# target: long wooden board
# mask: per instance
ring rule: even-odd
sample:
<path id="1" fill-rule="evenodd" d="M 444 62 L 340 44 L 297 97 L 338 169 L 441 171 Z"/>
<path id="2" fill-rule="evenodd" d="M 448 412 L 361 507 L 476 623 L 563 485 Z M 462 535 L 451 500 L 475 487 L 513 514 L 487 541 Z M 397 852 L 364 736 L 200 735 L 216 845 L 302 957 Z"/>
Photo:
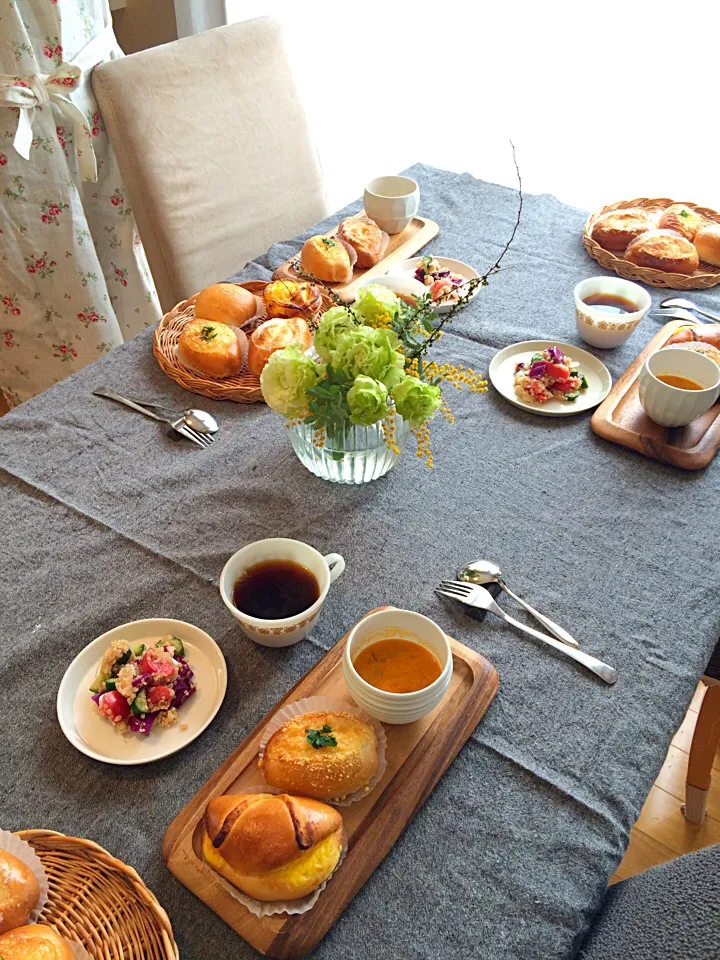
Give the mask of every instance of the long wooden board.
<path id="1" fill-rule="evenodd" d="M 329 284 L 330 289 L 347 302 L 352 302 L 355 298 L 359 282 L 367 277 L 384 275 L 393 267 L 405 260 L 412 257 L 438 234 L 439 230 L 438 224 L 424 217 L 416 216 L 410 222 L 406 228 L 398 234 L 391 235 L 385 255 L 376 265 L 365 269 L 354 268 L 352 280 L 346 284 Z M 286 262 L 276 269 L 273 275 L 275 279 L 299 279 L 293 264 L 300 259 L 298 257 Z M 326 235 L 334 235 L 337 231 L 337 226 Z"/>
<path id="2" fill-rule="evenodd" d="M 261 953 L 273 958 L 295 958 L 312 951 L 385 856 L 437 784 L 490 705 L 500 685 L 497 671 L 484 657 L 451 639 L 454 669 L 448 693 L 431 715 L 409 725 L 386 725 L 388 767 L 379 785 L 365 798 L 341 810 L 348 839 L 348 854 L 311 910 L 299 916 L 278 915 L 258 919 L 227 892 L 204 861 L 200 852 L 202 816 L 209 799 L 221 794 L 237 792 L 264 782 L 257 767 L 257 755 L 262 729 L 281 704 L 314 695 L 328 695 L 351 701 L 342 677 L 342 659 L 347 633 L 265 718 L 207 782 L 171 824 L 163 840 L 163 858 L 174 875 Z"/>
<path id="3" fill-rule="evenodd" d="M 666 428 L 654 423 L 646 414 L 640 402 L 638 380 L 641 368 L 650 355 L 665 346 L 670 338 L 682 325 L 677 319 L 662 327 L 617 381 L 605 400 L 601 403 L 591 418 L 591 428 L 600 436 L 662 462 L 687 470 L 697 470 L 708 466 L 720 447 L 720 401 L 688 426 L 675 428 Z"/>

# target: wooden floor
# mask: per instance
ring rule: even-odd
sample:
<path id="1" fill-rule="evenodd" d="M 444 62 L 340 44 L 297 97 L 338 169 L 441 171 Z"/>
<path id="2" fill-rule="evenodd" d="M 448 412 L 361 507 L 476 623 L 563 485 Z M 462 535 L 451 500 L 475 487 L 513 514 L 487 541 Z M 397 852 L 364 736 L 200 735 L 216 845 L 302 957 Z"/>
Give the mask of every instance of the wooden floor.
<path id="1" fill-rule="evenodd" d="M 639 818 L 633 828 L 629 847 L 621 864 L 610 880 L 611 884 L 630 877 L 653 866 L 670 860 L 682 854 L 700 849 L 720 842 L 720 750 L 715 758 L 713 781 L 710 789 L 707 816 L 703 824 L 694 826 L 686 821 L 681 809 L 683 803 L 689 750 L 699 706 L 705 687 L 700 683 L 684 721 L 673 740 L 663 767 L 646 801 Z"/>

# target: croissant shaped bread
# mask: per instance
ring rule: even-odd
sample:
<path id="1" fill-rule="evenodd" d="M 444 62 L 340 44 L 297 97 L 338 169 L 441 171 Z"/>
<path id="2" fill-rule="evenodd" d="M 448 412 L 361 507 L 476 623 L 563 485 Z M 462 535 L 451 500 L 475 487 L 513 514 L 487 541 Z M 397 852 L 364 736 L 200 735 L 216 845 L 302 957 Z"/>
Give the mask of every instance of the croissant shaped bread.
<path id="1" fill-rule="evenodd" d="M 208 803 L 204 818 L 203 854 L 209 865 L 247 895 L 262 901 L 297 899 L 307 896 L 325 882 L 336 867 L 342 853 L 344 834 L 342 817 L 337 810 L 316 800 L 282 794 L 258 793 L 219 796 Z"/>

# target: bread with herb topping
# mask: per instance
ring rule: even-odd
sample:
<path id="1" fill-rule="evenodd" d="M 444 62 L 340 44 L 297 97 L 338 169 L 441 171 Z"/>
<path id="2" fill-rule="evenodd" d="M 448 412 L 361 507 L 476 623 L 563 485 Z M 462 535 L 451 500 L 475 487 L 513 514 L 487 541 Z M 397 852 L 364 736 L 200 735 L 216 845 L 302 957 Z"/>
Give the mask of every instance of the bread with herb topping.
<path id="1" fill-rule="evenodd" d="M 222 323 L 198 318 L 185 324 L 180 334 L 177 346 L 177 357 L 184 364 L 194 370 L 211 377 L 224 378 L 238 374 L 242 368 L 247 354 L 247 338 L 242 331 Z"/>
<path id="2" fill-rule="evenodd" d="M 323 800 L 341 798 L 366 786 L 376 772 L 379 764 L 377 739 L 373 726 L 348 712 L 328 711 L 315 711 L 292 718 L 275 731 L 267 742 L 259 765 L 267 784 L 280 789 Z"/>
<path id="3" fill-rule="evenodd" d="M 683 236 L 689 241 L 693 241 L 698 230 L 703 222 L 704 218 L 693 210 L 683 204 L 677 203 L 670 206 L 663 212 L 658 222 L 658 228 L 673 230 Z"/>
<path id="4" fill-rule="evenodd" d="M 316 235 L 308 239 L 303 245 L 300 256 L 301 264 L 303 271 L 326 283 L 349 283 L 353 275 L 353 266 L 357 259 L 357 254 L 354 249 L 337 237 L 331 236 Z"/>

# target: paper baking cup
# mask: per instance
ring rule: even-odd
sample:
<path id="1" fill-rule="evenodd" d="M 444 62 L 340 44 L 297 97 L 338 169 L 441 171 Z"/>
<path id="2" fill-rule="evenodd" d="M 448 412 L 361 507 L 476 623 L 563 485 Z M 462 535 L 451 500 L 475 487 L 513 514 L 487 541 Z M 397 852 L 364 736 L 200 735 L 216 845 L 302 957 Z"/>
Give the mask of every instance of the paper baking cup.
<path id="1" fill-rule="evenodd" d="M 338 699 L 324 696 L 315 696 L 296 701 L 281 708 L 272 718 L 263 732 L 259 749 L 259 757 L 263 757 L 266 745 L 272 735 L 286 722 L 300 715 L 317 711 L 328 711 L 348 713 L 372 726 L 375 731 L 377 743 L 378 765 L 376 772 L 367 785 L 349 794 L 339 797 L 317 798 L 337 806 L 347 806 L 367 796 L 381 780 L 387 767 L 386 754 L 387 739 L 383 726 L 376 720 L 355 704 Z"/>
<path id="2" fill-rule="evenodd" d="M 49 887 L 48 878 L 41 861 L 30 844 L 9 831 L 0 830 L 0 849 L 11 854 L 21 861 L 31 870 L 39 885 L 40 895 L 37 906 L 30 912 L 29 923 L 37 923 L 40 916 L 48 901 L 49 893 Z"/>
<path id="3" fill-rule="evenodd" d="M 207 864 L 211 870 L 214 878 L 231 896 L 242 904 L 254 915 L 258 917 L 265 917 L 285 913 L 291 915 L 298 915 L 306 912 L 314 906 L 321 894 L 344 859 L 347 852 L 347 838 L 344 833 L 342 850 L 338 862 L 330 876 L 311 894 L 301 899 L 286 901 L 261 901 L 246 895 L 214 870 L 211 865 Z M 266 793 L 278 795 L 286 792 L 266 785 L 261 786 L 245 788 L 242 793 L 251 794 Z"/>
<path id="4" fill-rule="evenodd" d="M 94 960 L 82 944 L 77 941 L 66 939 L 68 938 L 63 938 L 73 954 L 74 960 Z"/>

